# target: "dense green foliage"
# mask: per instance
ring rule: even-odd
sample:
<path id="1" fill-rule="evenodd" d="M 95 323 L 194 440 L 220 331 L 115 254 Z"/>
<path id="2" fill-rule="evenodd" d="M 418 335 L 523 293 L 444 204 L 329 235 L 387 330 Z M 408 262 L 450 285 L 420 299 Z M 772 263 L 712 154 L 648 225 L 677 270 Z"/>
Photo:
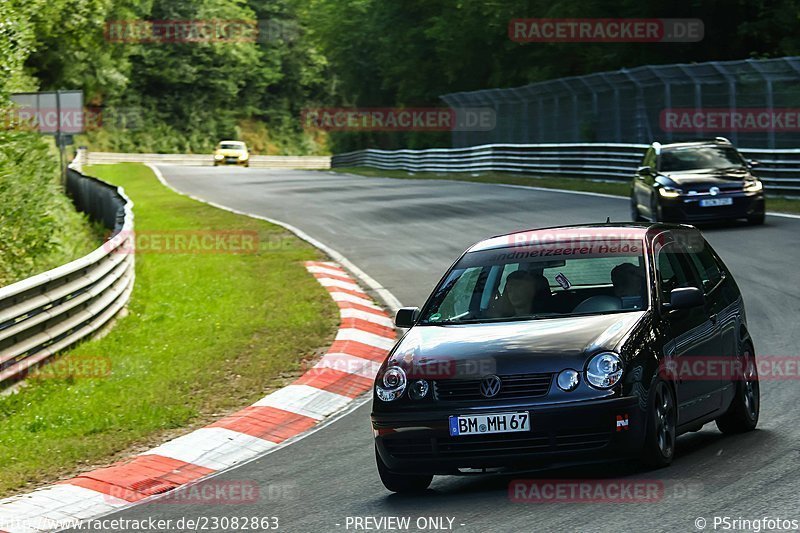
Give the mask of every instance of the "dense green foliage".
<path id="1" fill-rule="evenodd" d="M 4 285 L 58 266 L 87 253 L 99 243 L 88 221 L 75 211 L 69 200 L 60 192 L 58 166 L 51 146 L 37 134 L 3 127 L 0 131 L 0 287 Z M 0 1 L 0 113 L 9 106 L 8 93 L 28 88 L 33 81 L 23 67 L 35 47 L 35 35 L 31 19 L 20 16 L 19 5 Z M 4 125 L 7 115 L 2 114 Z"/>
<path id="2" fill-rule="evenodd" d="M 312 153 L 326 150 L 327 135 L 303 128 L 301 109 L 319 106 L 439 106 L 442 93 L 521 85 L 541 80 L 641 65 L 800 55 L 800 0 L 699 0 L 681 3 L 647 0 L 303 0 L 6 0 L 0 9 L 0 29 L 16 46 L 0 48 L 4 76 L 0 84 L 46 89 L 84 89 L 87 103 L 103 110 L 104 125 L 87 136 L 92 148 L 172 152 L 207 151 L 219 138 L 236 137 L 249 141 L 257 153 Z M 699 18 L 705 23 L 705 37 L 698 43 L 517 43 L 508 38 L 508 23 L 515 18 Z M 104 33 L 110 20 L 241 20 L 265 22 L 289 31 L 237 42 L 114 42 Z M 448 143 L 447 134 L 331 133 L 333 149 L 379 146 L 419 146 Z"/>
<path id="3" fill-rule="evenodd" d="M 67 197 L 62 194 L 58 184 L 57 162 L 47 144 L 36 134 L 29 133 L 0 131 L 0 286 L 58 266 L 87 253 L 99 244 L 97 237 L 84 217 L 76 212 Z"/>
<path id="4" fill-rule="evenodd" d="M 405 0 L 401 2 L 381 0 L 308 0 L 308 23 L 312 37 L 328 59 L 340 102 L 365 107 L 384 105 L 443 105 L 438 96 L 451 92 L 520 86 L 536 81 L 644 65 L 742 59 L 750 57 L 776 57 L 800 54 L 800 0 L 699 0 L 679 3 L 660 0 Z M 517 18 L 700 18 L 705 24 L 704 40 L 696 43 L 517 43 L 508 38 L 508 21 Z M 339 134 L 334 137 L 333 150 L 361 148 L 366 143 L 379 143 L 386 147 L 420 147 L 449 143 L 449 136 Z"/>

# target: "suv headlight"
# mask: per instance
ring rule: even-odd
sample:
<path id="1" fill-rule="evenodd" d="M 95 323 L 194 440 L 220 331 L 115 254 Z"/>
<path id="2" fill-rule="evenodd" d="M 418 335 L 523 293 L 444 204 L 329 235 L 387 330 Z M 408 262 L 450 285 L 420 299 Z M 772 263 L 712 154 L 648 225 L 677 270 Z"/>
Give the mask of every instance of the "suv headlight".
<path id="1" fill-rule="evenodd" d="M 759 180 L 755 180 L 747 181 L 744 186 L 744 192 L 758 192 L 763 190 L 763 183 Z"/>
<path id="2" fill-rule="evenodd" d="M 622 361 L 619 356 L 611 352 L 605 352 L 596 355 L 590 360 L 586 368 L 585 373 L 587 382 L 592 386 L 599 389 L 609 389 L 619 382 L 623 373 L 623 368 Z"/>
<path id="3" fill-rule="evenodd" d="M 659 187 L 659 193 L 662 197 L 671 198 L 676 198 L 682 194 L 682 190 L 669 187 Z"/>
<path id="4" fill-rule="evenodd" d="M 392 401 L 400 398 L 406 389 L 407 379 L 405 371 L 400 367 L 396 366 L 392 366 L 385 371 L 381 377 L 377 380 L 375 389 L 379 399 L 386 402 Z"/>

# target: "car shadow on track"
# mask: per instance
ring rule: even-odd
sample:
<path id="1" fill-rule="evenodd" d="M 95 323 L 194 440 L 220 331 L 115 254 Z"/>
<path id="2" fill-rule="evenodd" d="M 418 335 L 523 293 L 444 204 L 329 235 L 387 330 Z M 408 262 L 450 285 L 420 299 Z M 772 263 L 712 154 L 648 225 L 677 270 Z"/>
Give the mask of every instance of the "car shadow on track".
<path id="1" fill-rule="evenodd" d="M 636 460 L 628 460 L 567 466 L 515 473 L 473 475 L 467 476 L 436 477 L 433 488 L 414 494 L 397 494 L 385 493 L 382 504 L 397 512 L 415 512 L 434 511 L 449 501 L 464 503 L 468 505 L 470 501 L 487 500 L 510 502 L 510 485 L 517 480 L 560 481 L 570 482 L 592 480 L 596 481 L 631 480 L 653 481 L 660 480 L 666 485 L 670 483 L 690 483 L 703 484 L 709 477 L 703 472 L 711 461 L 740 465 L 754 462 L 754 454 L 779 436 L 772 430 L 759 430 L 739 435 L 724 435 L 714 429 L 684 435 L 677 440 L 675 461 L 671 467 L 654 470 L 641 467 Z"/>

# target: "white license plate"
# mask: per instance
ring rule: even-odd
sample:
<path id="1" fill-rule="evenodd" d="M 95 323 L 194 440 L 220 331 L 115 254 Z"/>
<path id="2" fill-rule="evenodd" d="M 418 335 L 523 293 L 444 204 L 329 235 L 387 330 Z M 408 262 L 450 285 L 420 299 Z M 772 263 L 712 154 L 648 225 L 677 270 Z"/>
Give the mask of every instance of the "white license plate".
<path id="1" fill-rule="evenodd" d="M 733 198 L 716 198 L 714 199 L 706 199 L 700 200 L 700 206 L 703 207 L 721 206 L 728 205 L 733 205 Z"/>
<path id="2" fill-rule="evenodd" d="M 449 416 L 449 423 L 450 435 L 454 436 L 501 433 L 530 431 L 530 414 L 527 412 L 519 412 L 515 413 L 497 413 L 484 415 L 466 416 Z"/>

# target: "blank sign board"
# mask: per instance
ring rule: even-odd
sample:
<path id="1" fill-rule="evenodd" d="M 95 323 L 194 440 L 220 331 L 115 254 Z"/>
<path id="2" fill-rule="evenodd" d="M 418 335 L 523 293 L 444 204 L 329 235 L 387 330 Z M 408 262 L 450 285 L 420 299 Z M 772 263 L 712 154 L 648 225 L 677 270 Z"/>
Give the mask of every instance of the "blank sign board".
<path id="1" fill-rule="evenodd" d="M 36 129 L 42 133 L 53 134 L 59 133 L 74 134 L 84 132 L 84 118 L 83 91 L 60 91 L 58 92 L 19 93 L 11 94 L 11 99 L 16 105 L 14 112 L 15 117 L 21 124 L 25 124 Z"/>

